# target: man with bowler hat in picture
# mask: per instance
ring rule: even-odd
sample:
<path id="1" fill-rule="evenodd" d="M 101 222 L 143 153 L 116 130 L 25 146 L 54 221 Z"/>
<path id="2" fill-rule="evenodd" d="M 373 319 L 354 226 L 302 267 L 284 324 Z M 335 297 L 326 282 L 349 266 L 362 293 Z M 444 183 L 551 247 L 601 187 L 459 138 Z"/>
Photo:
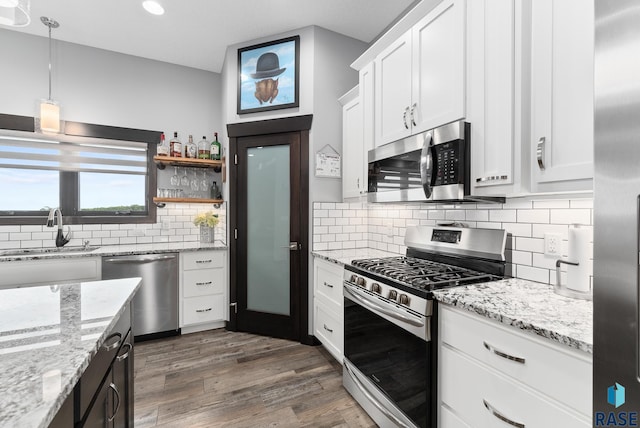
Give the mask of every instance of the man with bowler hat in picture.
<path id="1" fill-rule="evenodd" d="M 272 52 L 268 52 L 263 54 L 258 58 L 256 66 L 256 72 L 249 75 L 254 79 L 262 79 L 254 83 L 256 84 L 256 90 L 254 94 L 260 103 L 260 105 L 267 102 L 272 103 L 278 94 L 278 79 L 272 79 L 272 77 L 278 76 L 286 70 L 286 68 L 280 68 L 278 55 Z"/>

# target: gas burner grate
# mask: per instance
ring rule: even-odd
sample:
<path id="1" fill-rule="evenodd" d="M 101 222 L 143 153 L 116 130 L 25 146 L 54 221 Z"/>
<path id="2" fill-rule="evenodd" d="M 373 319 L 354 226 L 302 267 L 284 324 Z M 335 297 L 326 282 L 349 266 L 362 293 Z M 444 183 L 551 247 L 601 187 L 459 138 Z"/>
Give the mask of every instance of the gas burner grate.
<path id="1" fill-rule="evenodd" d="M 487 281 L 494 279 L 492 275 L 457 266 L 449 265 L 444 263 L 423 259 L 401 256 L 396 257 L 365 259 L 352 261 L 352 265 L 364 270 L 377 274 L 419 289 L 428 290 Z"/>

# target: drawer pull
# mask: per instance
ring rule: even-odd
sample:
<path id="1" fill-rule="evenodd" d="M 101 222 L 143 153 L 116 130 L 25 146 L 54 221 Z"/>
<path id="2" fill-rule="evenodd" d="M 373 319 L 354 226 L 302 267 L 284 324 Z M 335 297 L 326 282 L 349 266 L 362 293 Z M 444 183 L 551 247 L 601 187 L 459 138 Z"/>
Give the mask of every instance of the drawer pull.
<path id="1" fill-rule="evenodd" d="M 207 281 L 209 282 L 196 282 L 197 287 L 198 286 L 211 285 L 212 283 L 212 281 Z"/>
<path id="2" fill-rule="evenodd" d="M 525 364 L 525 358 L 517 357 L 510 355 L 499 350 L 495 348 L 491 345 L 484 341 L 483 343 L 485 348 L 490 351 L 499 356 L 503 358 L 523 364 Z"/>
<path id="3" fill-rule="evenodd" d="M 108 421 L 111 422 L 114 420 L 119 410 L 120 406 L 120 395 L 116 385 L 112 382 L 109 385 L 109 387 L 115 394 L 116 403 L 115 408 L 111 417 L 108 418 Z"/>
<path id="4" fill-rule="evenodd" d="M 334 288 L 334 286 L 332 284 L 325 282 L 324 281 L 324 285 L 330 288 Z"/>
<path id="5" fill-rule="evenodd" d="M 328 328 L 326 325 L 327 324 L 323 324 L 324 329 L 330 333 L 333 333 L 333 329 Z"/>
<path id="6" fill-rule="evenodd" d="M 494 416 L 504 422 L 512 426 L 519 428 L 525 428 L 525 424 L 519 423 L 511 420 L 505 416 L 503 415 L 485 400 L 483 398 L 483 401 L 484 405 L 489 412 Z"/>
<path id="7" fill-rule="evenodd" d="M 214 260 L 210 259 L 208 260 L 196 260 L 196 264 L 210 263 Z"/>
<path id="8" fill-rule="evenodd" d="M 201 313 L 208 312 L 212 310 L 212 308 L 208 308 L 206 309 L 197 309 L 196 312 Z"/>
<path id="9" fill-rule="evenodd" d="M 127 350 L 125 353 L 116 357 L 116 361 L 121 362 L 127 359 L 128 358 L 133 347 L 132 346 L 130 343 L 126 343 L 123 345 L 123 349 L 126 348 Z"/>
<path id="10" fill-rule="evenodd" d="M 113 350 L 120 347 L 122 337 L 121 333 L 114 333 L 107 337 L 107 338 L 103 344 L 101 349 L 108 352 L 109 351 Z M 108 341 L 115 338 L 118 339 L 111 344 L 107 344 Z"/>
<path id="11" fill-rule="evenodd" d="M 508 180 L 508 175 L 497 175 L 495 176 L 490 176 L 478 178 L 476 178 L 476 182 L 479 183 L 494 181 Z"/>

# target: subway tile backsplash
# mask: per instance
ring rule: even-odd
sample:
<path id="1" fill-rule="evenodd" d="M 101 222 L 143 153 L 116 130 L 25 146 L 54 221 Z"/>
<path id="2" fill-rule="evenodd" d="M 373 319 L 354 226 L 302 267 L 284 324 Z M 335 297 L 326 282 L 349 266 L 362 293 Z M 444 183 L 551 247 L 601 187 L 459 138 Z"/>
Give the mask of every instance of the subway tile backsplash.
<path id="1" fill-rule="evenodd" d="M 544 256 L 544 233 L 559 233 L 563 238 L 562 255 L 567 256 L 569 224 L 580 224 L 589 228 L 592 233 L 593 207 L 592 198 L 538 200 L 513 199 L 501 204 L 428 205 L 424 204 L 369 204 L 365 202 L 349 203 L 336 203 L 316 202 L 313 206 L 313 250 L 345 249 L 369 247 L 399 253 L 405 253 L 404 238 L 406 228 L 415 225 L 434 225 L 450 222 L 458 222 L 474 228 L 503 228 L 510 234 L 507 246 L 509 250 L 512 275 L 519 278 L 550 284 L 556 283 L 555 262 L 558 256 Z M 591 253 L 594 245 L 590 244 Z"/>
<path id="2" fill-rule="evenodd" d="M 226 242 L 226 204 L 224 203 L 218 208 L 203 204 L 185 204 L 167 203 L 165 208 L 157 209 L 157 222 L 153 224 L 104 224 L 70 225 L 72 232 L 72 239 L 67 246 L 81 246 L 87 240 L 92 245 L 103 246 L 108 245 L 139 244 L 199 241 L 199 228 L 192 223 L 196 214 L 210 210 L 219 215 L 220 222 L 215 229 L 216 239 L 220 239 Z M 30 225 L 0 226 L 0 249 L 33 248 L 51 247 L 55 245 L 55 238 L 58 227 L 48 228 L 44 225 Z M 67 225 L 64 225 L 64 233 L 67 234 Z"/>

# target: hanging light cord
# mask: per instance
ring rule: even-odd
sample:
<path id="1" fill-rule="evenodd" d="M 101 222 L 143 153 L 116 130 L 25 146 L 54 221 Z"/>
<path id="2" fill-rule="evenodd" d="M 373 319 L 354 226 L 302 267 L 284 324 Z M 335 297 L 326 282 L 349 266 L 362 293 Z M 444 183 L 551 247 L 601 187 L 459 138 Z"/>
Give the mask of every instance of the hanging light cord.
<path id="1" fill-rule="evenodd" d="M 49 72 L 49 96 L 48 98 L 50 102 L 52 100 L 51 91 L 52 83 L 51 79 L 52 69 L 52 57 L 51 36 L 51 32 L 52 30 L 51 25 L 48 25 L 49 35 L 49 62 L 48 66 Z"/>

